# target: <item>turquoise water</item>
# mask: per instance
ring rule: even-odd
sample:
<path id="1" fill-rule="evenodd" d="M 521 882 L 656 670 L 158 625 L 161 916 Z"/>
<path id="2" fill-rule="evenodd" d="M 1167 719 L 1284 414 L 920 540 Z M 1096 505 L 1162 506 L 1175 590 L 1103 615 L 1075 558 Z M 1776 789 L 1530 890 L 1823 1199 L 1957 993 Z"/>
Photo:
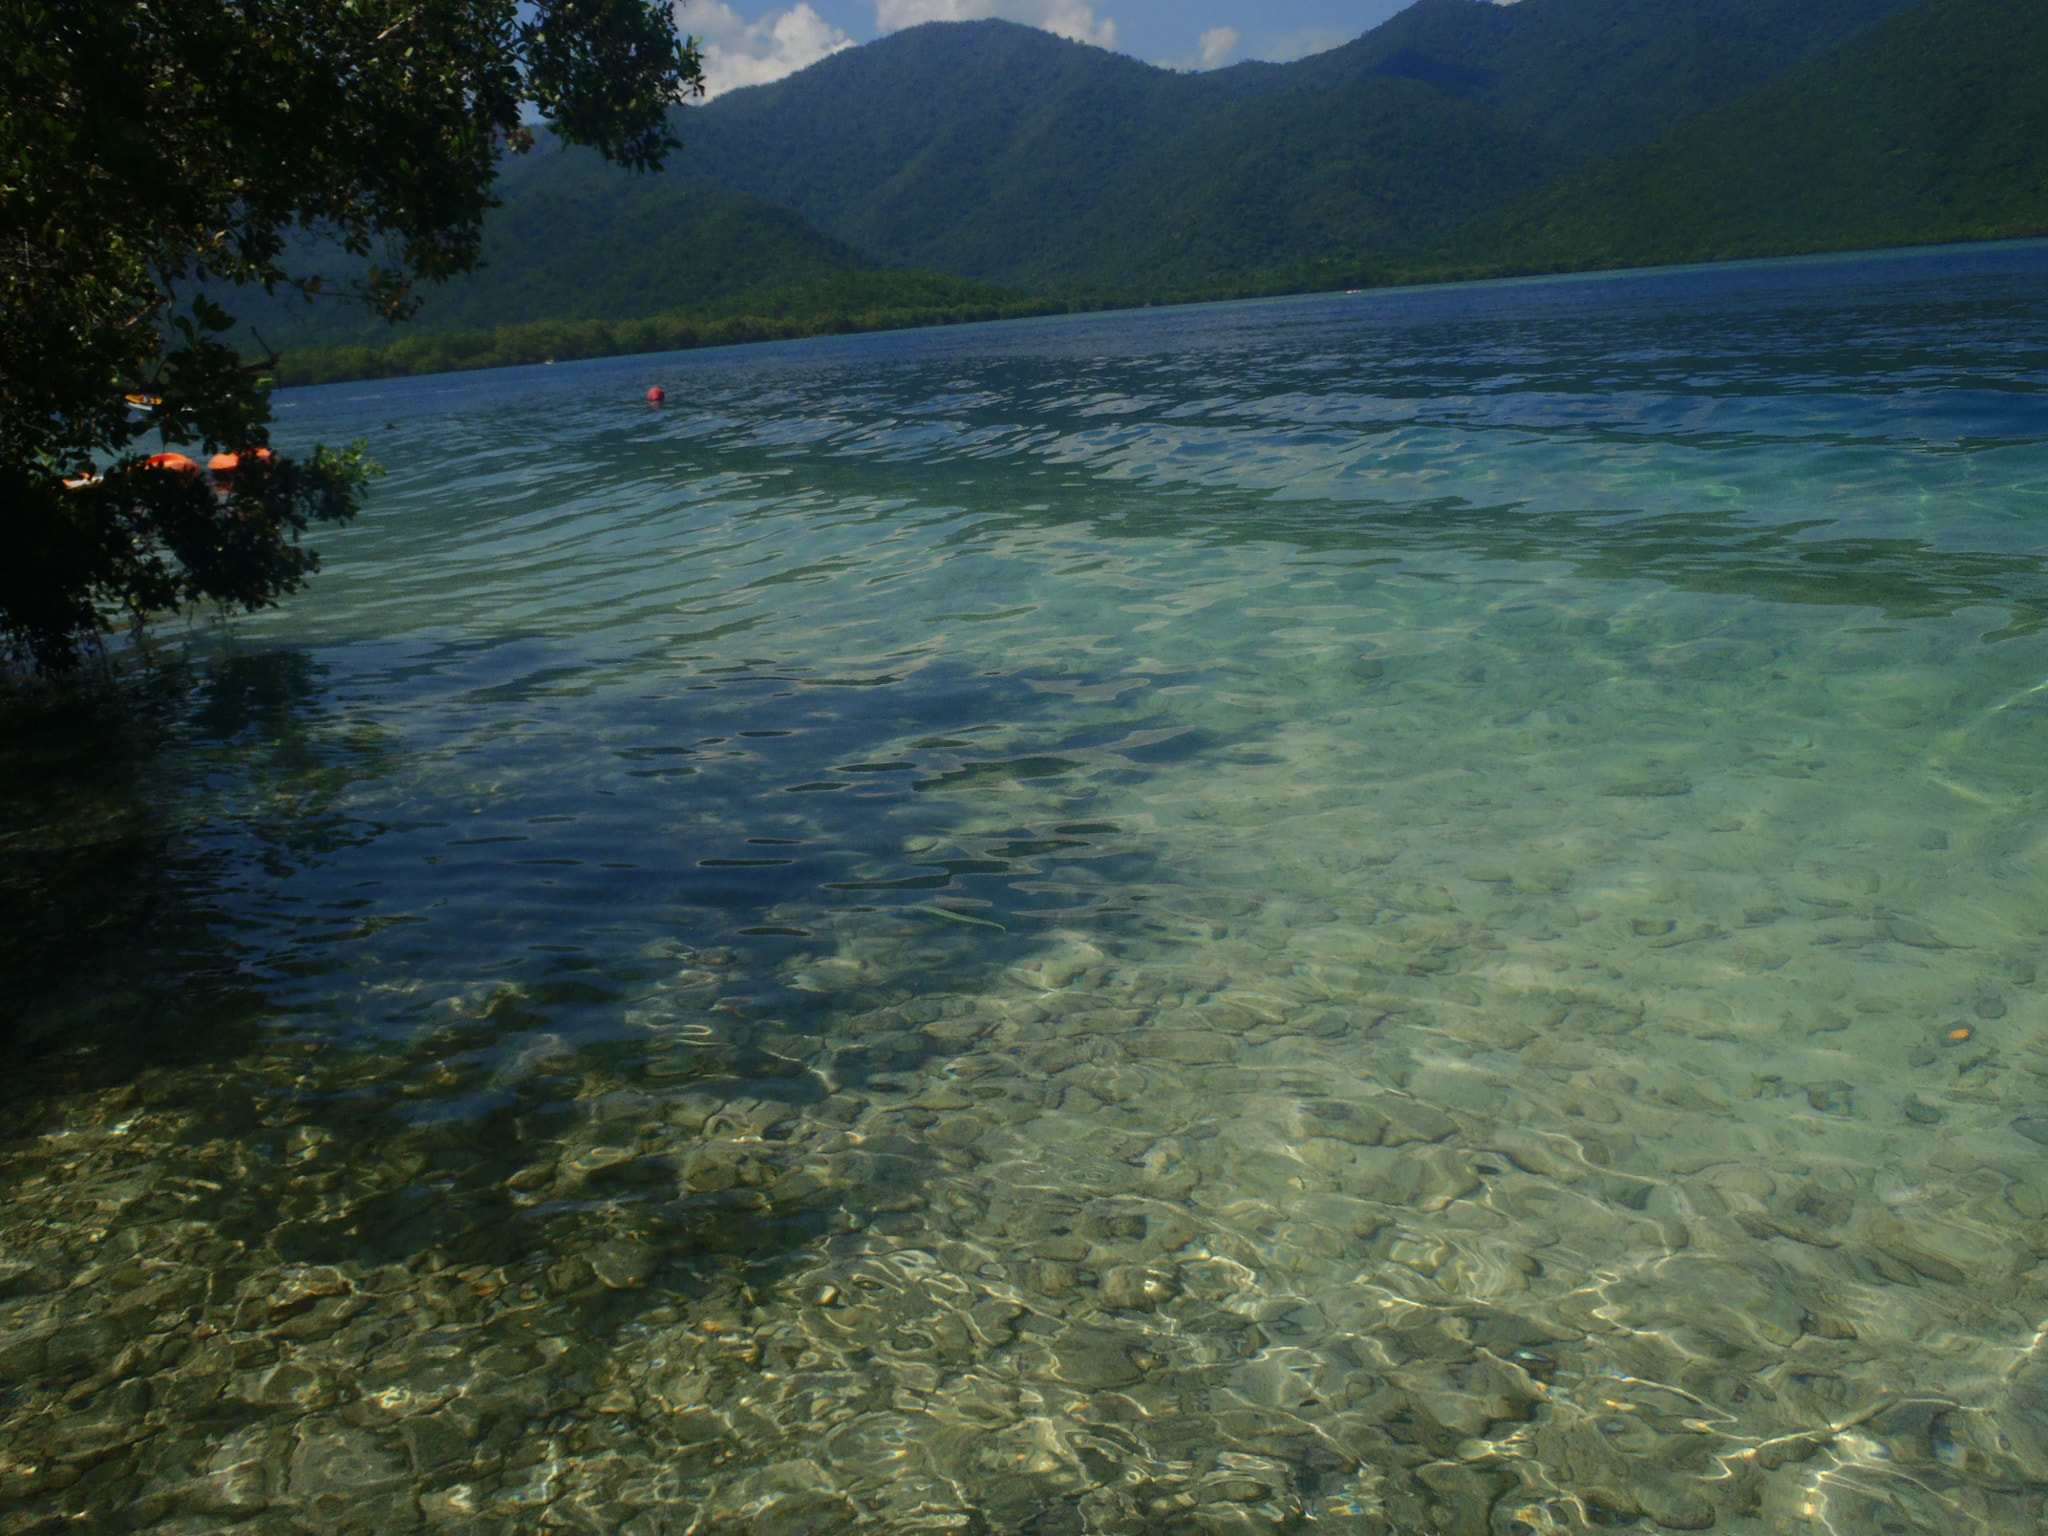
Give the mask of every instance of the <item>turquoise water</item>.
<path id="1" fill-rule="evenodd" d="M 2037 966 L 2048 921 L 2048 246 L 2042 243 L 1115 314 L 286 393 L 281 441 L 368 439 L 390 473 L 310 590 L 283 611 L 158 641 L 159 664 L 89 698 L 18 713 L 2 756 L 9 1022 L 0 1166 L 0 1531 L 1026 1533 L 2037 1532 L 2048 1501 L 2048 1007 Z"/>

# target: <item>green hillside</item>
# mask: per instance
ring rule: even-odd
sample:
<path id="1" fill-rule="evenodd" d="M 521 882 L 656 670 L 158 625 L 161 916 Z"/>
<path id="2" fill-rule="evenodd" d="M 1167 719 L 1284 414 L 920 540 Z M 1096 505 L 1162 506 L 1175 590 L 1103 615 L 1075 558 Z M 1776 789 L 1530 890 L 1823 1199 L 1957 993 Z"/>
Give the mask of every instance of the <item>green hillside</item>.
<path id="1" fill-rule="evenodd" d="M 1422 0 L 1352 43 L 1292 66 L 1305 78 L 1333 85 L 1367 75 L 1415 78 L 1471 100 L 1516 128 L 1543 134 L 1570 159 L 1583 163 L 1641 144 L 1916 4 L 1919 0 L 1527 0 L 1507 6 L 1463 0 Z"/>
<path id="2" fill-rule="evenodd" d="M 1912 0 L 1525 0 L 1509 8 L 1477 0 L 1422 0 L 1351 45 L 1289 65 L 1250 64 L 1202 75 L 1176 74 L 1006 22 L 925 25 L 836 56 L 777 84 L 735 93 L 681 117 L 692 173 L 798 211 L 813 224 L 890 264 L 925 267 L 1027 288 L 1175 289 L 1296 262 L 1406 256 L 1439 246 L 1450 231 L 1604 155 L 1641 142 L 1878 23 Z"/>
<path id="3" fill-rule="evenodd" d="M 1548 180 L 1558 162 L 1556 148 L 1539 135 L 1506 128 L 1484 109 L 1411 79 L 1377 78 L 1362 87 L 1292 91 L 1248 103 L 1151 150 L 1021 272 L 987 263 L 1029 286 L 1153 295 L 1216 289 L 1277 268 L 1313 262 L 1339 266 L 1430 250 L 1481 213 L 1521 197 Z"/>
<path id="4" fill-rule="evenodd" d="M 271 344 L 291 350 L 315 346 L 380 345 L 406 335 L 478 330 L 539 320 L 612 321 L 684 310 L 753 290 L 791 290 L 874 269 L 876 264 L 783 208 L 680 176 L 588 175 L 596 156 L 549 146 L 509 164 L 499 189 L 505 203 L 487 221 L 482 269 L 426 291 L 418 318 L 398 331 L 355 306 L 237 292 L 226 306 Z M 328 272 L 346 273 L 353 264 L 329 253 L 311 253 Z"/>
<path id="5" fill-rule="evenodd" d="M 681 311 L 618 319 L 536 320 L 471 330 L 412 332 L 381 344 L 304 347 L 286 353 L 275 373 L 276 382 L 289 386 L 672 351 L 812 336 L 956 324 L 1066 312 L 1073 306 L 1064 301 L 1020 299 L 988 285 L 922 273 L 863 270 L 792 288 L 754 290 Z"/>
<path id="6" fill-rule="evenodd" d="M 1574 267 L 1672 262 L 2048 233 L 2048 5 L 2038 0 L 1933 0 L 1740 98 L 1467 232 L 1456 248 L 1464 259 L 1522 266 Z"/>
<path id="7" fill-rule="evenodd" d="M 1094 304 L 2048 232 L 2046 0 L 1666 0 L 1422 0 L 1354 43 L 1290 65 L 1249 64 L 1204 75 L 1178 74 L 1002 21 L 920 26 L 678 116 L 686 144 L 668 174 L 637 178 L 552 147 L 509 164 L 486 240 L 487 268 L 431 294 L 419 321 L 399 334 L 335 305 L 308 317 L 272 300 L 242 310 L 289 353 L 287 377 L 418 371 L 959 319 Z"/>
<path id="8" fill-rule="evenodd" d="M 1424 0 L 1349 45 L 1289 67 L 1255 66 L 1247 74 L 1265 84 L 1134 164 L 1049 278 L 1155 292 L 1260 284 L 1260 277 L 1314 286 L 1316 271 L 1409 265 L 1432 256 L 1455 231 L 1591 160 L 1631 145 L 1875 23 L 1911 0 L 1525 0 L 1511 7 L 1463 0 Z"/>

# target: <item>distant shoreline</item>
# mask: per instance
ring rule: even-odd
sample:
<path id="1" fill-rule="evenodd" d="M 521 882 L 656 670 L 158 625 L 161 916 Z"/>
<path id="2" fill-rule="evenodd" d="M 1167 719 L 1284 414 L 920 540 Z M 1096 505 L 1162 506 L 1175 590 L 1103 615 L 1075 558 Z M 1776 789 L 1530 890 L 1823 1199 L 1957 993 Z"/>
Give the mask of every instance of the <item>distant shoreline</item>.
<path id="1" fill-rule="evenodd" d="M 1162 296 L 1017 297 L 991 302 L 827 312 L 808 316 L 676 313 L 619 321 L 535 321 L 483 330 L 408 336 L 387 345 L 304 348 L 284 353 L 272 377 L 278 389 L 366 381 L 842 335 L 895 331 L 1062 315 L 1379 289 L 1640 270 L 1894 250 L 1909 251 L 2048 238 L 2048 231 L 2016 232 L 1955 232 L 1945 238 L 1901 244 L 1791 247 L 1637 259 L 1599 258 L 1577 262 L 1477 264 L 1290 276 Z"/>
<path id="2" fill-rule="evenodd" d="M 706 318 L 688 312 L 621 321 L 538 321 L 481 330 L 407 337 L 384 347 L 350 346 L 302 349 L 285 353 L 272 377 L 277 388 L 468 371 L 595 358 L 651 354 L 830 335 L 910 329 L 1041 316 L 1124 306 L 1083 301 L 1022 298 L 1006 302 L 832 313 L 810 316 L 743 315 Z"/>

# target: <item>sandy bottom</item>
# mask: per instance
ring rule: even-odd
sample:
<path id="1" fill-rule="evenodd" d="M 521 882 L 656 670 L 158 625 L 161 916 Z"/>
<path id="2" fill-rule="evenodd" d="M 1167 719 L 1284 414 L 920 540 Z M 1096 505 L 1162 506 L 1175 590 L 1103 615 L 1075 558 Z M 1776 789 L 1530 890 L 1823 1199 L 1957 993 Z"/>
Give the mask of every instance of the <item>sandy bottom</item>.
<path id="1" fill-rule="evenodd" d="M 1669 1529 L 1760 1533 L 2029 1533 L 2048 1523 L 2048 1052 L 2036 959 L 2047 909 L 2038 798 L 2048 716 L 2036 645 L 1983 647 L 1967 619 L 1879 627 L 1864 610 L 1798 609 L 1560 580 L 1503 588 L 1385 579 L 1365 598 L 1232 582 L 1228 625 L 1184 582 L 1154 633 L 1079 655 L 1064 642 L 1014 664 L 1077 711 L 1126 710 L 1130 733 L 1073 771 L 985 773 L 917 803 L 906 858 L 1012 861 L 1011 909 L 942 895 L 914 910 L 781 913 L 822 940 L 773 964 L 731 944 L 646 943 L 620 1029 L 601 1042 L 551 1032 L 534 989 L 478 981 L 404 1046 L 321 1044 L 277 1022 L 233 1060 L 161 1067 L 111 1087 L 48 1082 L 9 1115 L 0 1195 L 0 1531 L 808 1533 L 1507 1533 Z M 976 759 L 1022 761 L 1038 742 L 979 735 Z"/>

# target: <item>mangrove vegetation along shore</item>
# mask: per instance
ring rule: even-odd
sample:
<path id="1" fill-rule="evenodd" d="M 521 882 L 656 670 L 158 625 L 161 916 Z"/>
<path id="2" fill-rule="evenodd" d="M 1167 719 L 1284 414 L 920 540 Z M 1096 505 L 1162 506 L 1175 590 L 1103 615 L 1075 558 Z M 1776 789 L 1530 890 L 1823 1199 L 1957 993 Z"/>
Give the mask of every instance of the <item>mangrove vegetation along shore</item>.
<path id="1" fill-rule="evenodd" d="M 271 377 L 278 387 L 339 383 L 820 337 L 1140 308 L 1625 270 L 1725 261 L 1843 254 L 1856 249 L 1890 249 L 2048 237 L 2048 226 L 1954 230 L 1941 239 L 1844 247 L 1821 241 L 1792 241 L 1670 258 L 1588 254 L 1576 260 L 1538 259 L 1336 272 L 1312 269 L 1210 289 L 1159 296 L 1031 297 L 990 290 L 987 297 L 951 304 L 833 308 L 761 303 L 763 295 L 745 295 L 738 314 L 708 315 L 701 310 L 622 321 L 537 321 L 476 331 L 414 335 L 385 346 L 355 345 L 296 349 L 282 356 Z"/>
<path id="2" fill-rule="evenodd" d="M 578 321 L 541 320 L 481 330 L 413 335 L 384 346 L 352 345 L 293 349 L 282 356 L 273 374 L 279 386 L 307 385 L 683 350 L 828 335 L 931 327 L 1122 307 L 1118 301 L 1021 296 L 980 283 L 917 273 L 865 272 L 797 289 L 741 295 L 717 305 L 635 319 Z"/>

